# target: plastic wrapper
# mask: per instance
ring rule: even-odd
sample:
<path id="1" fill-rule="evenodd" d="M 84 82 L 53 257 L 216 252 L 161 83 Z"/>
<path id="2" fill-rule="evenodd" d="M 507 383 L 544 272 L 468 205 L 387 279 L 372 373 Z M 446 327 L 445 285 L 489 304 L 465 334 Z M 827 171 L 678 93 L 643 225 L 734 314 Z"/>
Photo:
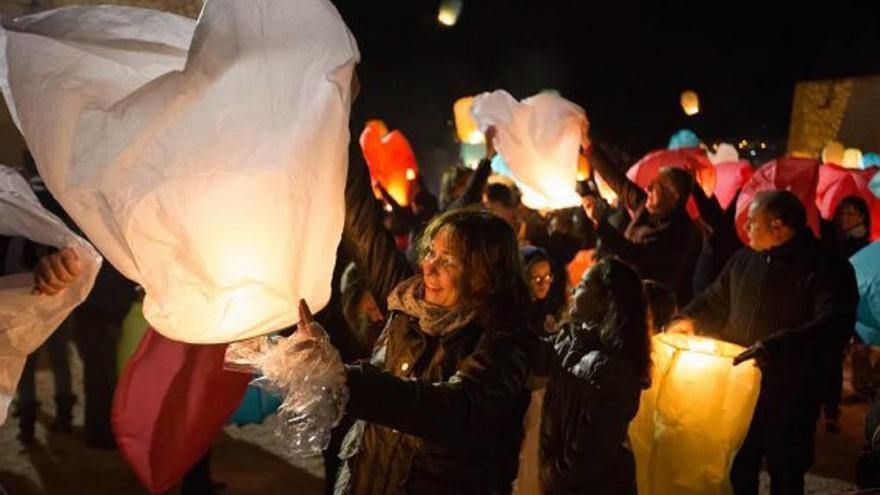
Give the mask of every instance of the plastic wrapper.
<path id="1" fill-rule="evenodd" d="M 301 327 L 291 336 L 286 338 L 264 336 L 228 345 L 225 368 L 263 374 L 252 383 L 283 400 L 277 410 L 278 422 L 276 434 L 287 447 L 290 457 L 297 458 L 317 454 L 328 447 L 332 428 L 339 423 L 348 399 L 345 370 L 340 355 L 321 326 L 316 323 Z"/>
<path id="2" fill-rule="evenodd" d="M 39 244 L 61 248 L 68 247 L 76 251 L 82 271 L 73 283 L 62 292 L 53 296 L 31 294 L 34 284 L 34 274 L 30 272 L 15 273 L 0 277 L 0 425 L 5 422 L 9 404 L 14 396 L 27 356 L 38 348 L 57 328 L 77 305 L 85 300 L 92 288 L 102 260 L 100 256 L 89 243 L 73 233 L 62 221 L 42 207 L 27 182 L 16 172 L 8 167 L 0 165 L 0 236 L 23 237 Z M 8 260 L 0 259 L 4 263 Z"/>
<path id="3" fill-rule="evenodd" d="M 518 102 L 507 92 L 499 90 L 494 92 L 481 94 L 475 97 L 471 112 L 483 133 L 490 126 L 496 127 L 495 147 L 508 166 L 511 176 L 523 194 L 522 201 L 528 207 L 540 210 L 564 208 L 581 205 L 581 199 L 576 190 L 578 157 L 583 127 L 586 123 L 586 116 L 582 108 L 554 94 L 542 93 Z"/>
<path id="4" fill-rule="evenodd" d="M 629 427 L 629 436 L 636 459 L 638 491 L 639 495 L 732 495 L 729 474 L 734 458 L 748 431 L 760 391 L 761 371 L 750 362 L 733 367 L 731 359 L 745 349 L 740 346 L 703 337 L 681 335 L 659 334 L 652 339 L 652 386 L 642 393 L 639 411 Z"/>
<path id="5" fill-rule="evenodd" d="M 145 288 L 144 314 L 151 326 L 171 339 L 193 343 L 233 342 L 286 327 L 296 320 L 289 310 L 302 297 L 319 309 L 329 300 L 332 268 L 343 225 L 352 74 L 359 55 L 355 42 L 335 8 L 326 0 L 207 0 L 198 22 L 168 13 L 122 6 L 66 7 L 6 21 L 0 35 L 0 86 L 48 188 L 90 239 L 119 271 Z"/>

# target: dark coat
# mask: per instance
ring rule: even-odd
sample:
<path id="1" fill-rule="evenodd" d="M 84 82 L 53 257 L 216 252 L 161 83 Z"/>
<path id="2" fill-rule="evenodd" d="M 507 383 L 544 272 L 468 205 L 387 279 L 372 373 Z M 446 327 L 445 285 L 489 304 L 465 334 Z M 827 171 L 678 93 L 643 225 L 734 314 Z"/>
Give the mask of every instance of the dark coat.
<path id="1" fill-rule="evenodd" d="M 772 394 L 779 402 L 795 406 L 789 412 L 794 413 L 805 404 L 818 404 L 821 389 L 819 385 L 821 369 L 817 359 L 822 348 L 839 340 L 841 329 L 850 329 L 854 327 L 858 294 L 853 268 L 847 261 L 823 249 L 810 231 L 806 229 L 789 242 L 765 252 L 758 253 L 744 248 L 733 256 L 715 282 L 681 312 L 681 316 L 693 318 L 700 331 L 718 336 L 723 340 L 746 346 L 761 342 L 766 346 L 766 354 L 760 363 L 762 367 L 762 394 Z M 779 409 L 780 419 L 788 413 Z"/>
<path id="2" fill-rule="evenodd" d="M 530 341 L 524 329 L 500 328 L 479 318 L 439 338 L 420 331 L 417 320 L 403 312 L 393 311 L 373 350 L 372 360 L 347 367 L 347 382 L 351 395 L 346 412 L 359 420 L 347 435 L 339 457 L 344 461 L 336 483 L 336 493 L 373 494 L 394 494 L 415 493 L 421 495 L 445 493 L 480 494 L 507 493 L 516 474 L 516 463 L 522 432 L 522 418 L 529 399 L 526 387 Z M 366 167 L 351 164 L 346 191 L 346 218 L 343 238 L 367 286 L 385 312 L 387 297 L 394 287 L 413 273 L 402 252 L 396 251 L 392 237 L 381 225 L 381 216 L 372 199 Z"/>
<path id="3" fill-rule="evenodd" d="M 615 255 L 635 266 L 643 279 L 655 280 L 675 290 L 679 305 L 684 305 L 693 296 L 692 277 L 700 248 L 700 238 L 696 227 L 684 208 L 680 207 L 663 217 L 650 214 L 645 207 L 647 195 L 639 186 L 628 179 L 625 174 L 605 161 L 598 152 L 591 154 L 591 164 L 618 196 L 619 200 L 632 214 L 630 222 L 622 234 L 604 219 L 597 227 L 596 232 L 600 242 L 599 248 L 602 252 Z"/>
<path id="4" fill-rule="evenodd" d="M 545 495 L 556 494 L 605 494 L 623 495 L 636 493 L 635 465 L 627 434 L 629 424 L 638 411 L 642 384 L 636 366 L 625 358 L 603 349 L 594 333 L 584 328 L 577 328 L 569 324 L 553 339 L 548 382 L 544 398 L 540 439 L 541 483 Z"/>
<path id="5" fill-rule="evenodd" d="M 736 201 L 732 202 L 727 210 L 723 210 L 715 197 L 707 197 L 700 186 L 695 181 L 692 194 L 703 225 L 703 235 L 702 246 L 695 267 L 693 275 L 693 289 L 695 294 L 700 293 L 710 286 L 721 272 L 728 261 L 743 245 L 737 234 L 735 223 Z"/>

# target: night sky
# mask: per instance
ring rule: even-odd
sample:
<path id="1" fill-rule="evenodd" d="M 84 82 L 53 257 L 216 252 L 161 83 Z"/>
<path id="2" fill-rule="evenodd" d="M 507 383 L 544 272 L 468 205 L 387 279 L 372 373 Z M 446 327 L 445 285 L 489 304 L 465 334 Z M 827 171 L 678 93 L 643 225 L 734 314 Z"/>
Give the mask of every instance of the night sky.
<path id="1" fill-rule="evenodd" d="M 423 171 L 432 183 L 443 167 L 453 161 L 457 152 L 452 123 L 452 104 L 457 97 L 504 88 L 520 99 L 551 87 L 586 109 L 595 136 L 627 149 L 636 156 L 665 145 L 670 135 L 679 128 L 690 127 L 703 139 L 759 138 L 784 144 L 787 135 L 794 85 L 796 81 L 880 74 L 880 2 L 775 3 L 703 2 L 675 1 L 620 2 L 583 0 L 466 0 L 458 23 L 449 29 L 437 23 L 438 0 L 334 0 L 357 40 L 363 58 L 358 69 L 363 88 L 351 116 L 355 140 L 367 118 L 380 118 L 409 137 Z M 678 104 L 682 89 L 694 89 L 701 97 L 701 114 L 687 118 Z"/>

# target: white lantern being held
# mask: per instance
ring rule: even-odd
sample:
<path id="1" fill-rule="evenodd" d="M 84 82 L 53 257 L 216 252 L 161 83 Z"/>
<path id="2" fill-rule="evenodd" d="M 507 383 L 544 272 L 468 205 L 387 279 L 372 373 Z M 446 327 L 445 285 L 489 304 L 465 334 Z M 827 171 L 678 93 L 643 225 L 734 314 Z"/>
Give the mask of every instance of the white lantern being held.
<path id="1" fill-rule="evenodd" d="M 301 297 L 318 309 L 330 298 L 330 280 L 344 216 L 343 192 L 346 174 L 351 80 L 359 53 L 352 36 L 332 4 L 325 0 L 207 0 L 198 22 L 168 13 L 118 6 L 66 7 L 7 22 L 0 38 L 0 78 L 5 96 L 50 191 L 116 269 L 145 288 L 144 315 L 155 329 L 171 339 L 195 343 L 230 342 L 278 330 L 297 321 L 296 304 Z"/>
<path id="2" fill-rule="evenodd" d="M 496 127 L 495 147 L 507 163 L 512 177 L 523 194 L 522 200 L 526 206 L 539 210 L 555 209 L 581 205 L 581 198 L 576 192 L 579 150 L 582 130 L 586 122 L 584 111 L 578 106 L 554 94 L 541 93 L 518 102 L 508 93 L 500 90 L 490 93 L 484 93 L 476 97 L 473 104 L 472 113 L 481 130 L 485 131 L 490 126 Z"/>

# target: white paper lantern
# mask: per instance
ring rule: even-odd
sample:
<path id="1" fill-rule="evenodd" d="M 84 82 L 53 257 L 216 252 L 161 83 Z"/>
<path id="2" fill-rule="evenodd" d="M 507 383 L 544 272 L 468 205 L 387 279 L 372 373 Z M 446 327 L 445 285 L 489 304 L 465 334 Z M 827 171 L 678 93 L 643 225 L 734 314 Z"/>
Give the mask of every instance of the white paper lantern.
<path id="1" fill-rule="evenodd" d="M 5 95 L 49 189 L 100 250 L 123 274 L 146 287 L 145 316 L 158 331 L 173 339 L 196 343 L 228 342 L 270 332 L 296 322 L 296 302 L 303 297 L 316 309 L 330 298 L 330 280 L 344 215 L 343 190 L 346 176 L 351 78 L 358 54 L 354 40 L 334 7 L 327 0 L 208 0 L 198 23 L 172 14 L 126 7 L 69 7 L 21 18 L 7 25 L 0 42 L 3 59 L 0 69 Z"/>
<path id="2" fill-rule="evenodd" d="M 479 95 L 474 100 L 472 114 L 483 132 L 490 126 L 496 126 L 495 147 L 508 165 L 514 180 L 523 193 L 522 202 L 530 208 L 541 210 L 562 208 L 580 205 L 582 200 L 576 191 L 578 160 L 582 129 L 587 119 L 582 108 L 554 94 L 542 93 L 518 102 L 508 93 L 500 90 Z"/>
<path id="3" fill-rule="evenodd" d="M 847 148 L 844 152 L 841 165 L 846 168 L 851 169 L 862 169 L 862 153 L 859 149 L 851 148 Z"/>

